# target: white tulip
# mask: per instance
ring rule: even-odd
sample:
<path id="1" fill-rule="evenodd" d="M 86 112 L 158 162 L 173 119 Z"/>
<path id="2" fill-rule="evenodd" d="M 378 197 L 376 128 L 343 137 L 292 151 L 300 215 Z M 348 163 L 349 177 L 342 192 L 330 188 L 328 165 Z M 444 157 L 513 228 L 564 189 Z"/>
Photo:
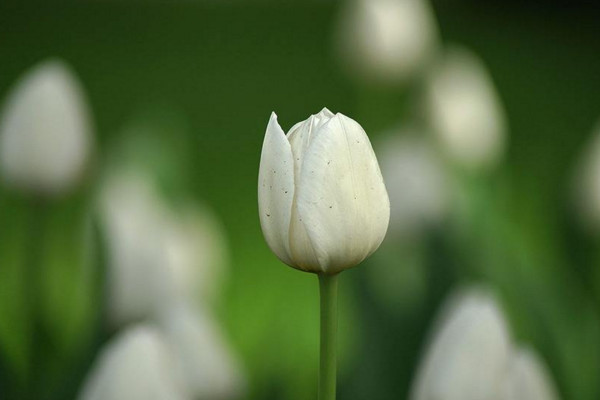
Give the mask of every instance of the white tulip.
<path id="1" fill-rule="evenodd" d="M 386 233 L 390 212 L 389 200 L 376 158 L 367 135 L 357 122 L 339 113 L 335 115 L 324 108 L 321 112 L 292 127 L 286 137 L 273 112 L 267 127 L 260 162 L 258 193 L 259 212 L 262 229 L 268 245 L 281 261 L 295 268 L 316 273 L 334 274 L 358 264 L 378 248 Z"/>
<path id="2" fill-rule="evenodd" d="M 413 77 L 424 68 L 435 52 L 438 40 L 437 26 L 430 6 L 427 0 L 354 0 L 348 2 L 346 9 L 342 12 L 337 40 L 344 65 L 366 80 L 397 83 Z"/>
<path id="3" fill-rule="evenodd" d="M 181 382 L 178 382 L 173 372 L 175 364 L 168 346 L 159 332 L 151 326 L 141 325 L 129 329 L 111 341 L 101 352 L 84 384 L 83 388 L 79 396 L 79 400 L 182 400 L 191 399 L 186 396 L 181 389 Z"/>
<path id="4" fill-rule="evenodd" d="M 417 236 L 424 230 L 437 224 L 443 219 L 448 207 L 449 196 L 444 168 L 441 159 L 432 146 L 416 132 L 409 128 L 405 128 L 379 142 L 375 148 L 379 148 L 381 170 L 389 193 L 391 208 L 390 226 L 389 230 L 395 237 L 406 238 Z"/>
<path id="5" fill-rule="evenodd" d="M 174 371 L 185 386 L 188 393 L 194 398 L 220 400 L 239 398 L 243 392 L 245 384 L 237 361 L 227 344 L 215 321 L 205 312 L 181 303 L 172 307 L 166 307 L 159 320 L 166 339 L 174 353 L 176 362 Z"/>
<path id="6" fill-rule="evenodd" d="M 24 75 L 8 96 L 0 120 L 0 166 L 2 176 L 9 185 L 36 193 L 47 195 L 58 195 L 70 189 L 81 177 L 91 152 L 92 140 L 91 126 L 86 102 L 79 83 L 70 68 L 61 61 L 51 60 L 38 65 Z"/>
<path id="7" fill-rule="evenodd" d="M 507 324 L 501 311 L 492 297 L 484 292 L 470 291 L 454 298 L 446 308 L 437 322 L 437 328 L 419 367 L 410 398 L 414 400 L 493 400 L 499 389 L 499 379 L 506 369 L 511 344 Z"/>
<path id="8" fill-rule="evenodd" d="M 503 381 L 502 387 L 499 400 L 558 400 L 558 395 L 556 389 L 544 364 L 534 352 L 528 348 L 519 348 L 513 352 L 511 356 L 507 373 Z"/>
<path id="9" fill-rule="evenodd" d="M 454 162 L 470 169 L 485 169 L 496 164 L 503 155 L 506 133 L 505 116 L 491 79 L 481 61 L 473 54 L 464 49 L 455 47 L 450 49 L 437 65 L 433 68 L 428 80 L 426 102 L 429 119 L 443 149 Z"/>
<path id="10" fill-rule="evenodd" d="M 223 236 L 214 217 L 204 208 L 185 206 L 177 212 L 165 203 L 150 178 L 141 173 L 132 171 L 121 171 L 108 176 L 102 188 L 100 199 L 101 216 L 108 253 L 108 307 L 112 323 L 117 325 L 130 321 L 154 316 L 165 303 L 181 300 L 193 300 L 197 298 L 212 302 L 218 294 L 224 274 L 225 260 L 225 246 Z"/>

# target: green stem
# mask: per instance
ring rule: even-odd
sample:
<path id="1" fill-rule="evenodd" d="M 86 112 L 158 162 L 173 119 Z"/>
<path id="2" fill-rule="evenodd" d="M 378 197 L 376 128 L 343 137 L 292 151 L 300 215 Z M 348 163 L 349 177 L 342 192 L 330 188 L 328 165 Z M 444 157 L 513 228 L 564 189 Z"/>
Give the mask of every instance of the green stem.
<path id="1" fill-rule="evenodd" d="M 320 370 L 318 396 L 318 400 L 335 400 L 336 394 L 336 358 L 337 336 L 337 275 L 329 275 L 319 274 L 320 294 L 320 307 L 321 311 L 320 320 Z"/>
<path id="2" fill-rule="evenodd" d="M 28 254 L 27 265 L 27 278 L 25 290 L 30 328 L 30 340 L 27 391 L 27 398 L 37 400 L 39 397 L 40 374 L 42 358 L 41 349 L 42 345 L 41 340 L 41 312 L 42 302 L 41 298 L 42 290 L 42 281 L 40 275 L 42 271 L 40 266 L 42 257 L 43 247 L 44 226 L 46 214 L 46 205 L 43 199 L 36 198 L 31 200 L 30 210 L 28 239 L 26 245 Z"/>

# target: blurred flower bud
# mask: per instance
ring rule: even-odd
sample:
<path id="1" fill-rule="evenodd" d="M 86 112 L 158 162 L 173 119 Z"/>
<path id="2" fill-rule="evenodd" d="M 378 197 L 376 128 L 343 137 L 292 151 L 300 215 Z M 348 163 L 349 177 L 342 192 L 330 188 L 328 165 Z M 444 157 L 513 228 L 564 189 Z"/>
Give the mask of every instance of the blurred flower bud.
<path id="1" fill-rule="evenodd" d="M 176 360 L 174 371 L 184 384 L 188 393 L 195 399 L 215 399 L 223 400 L 240 398 L 243 393 L 245 384 L 237 361 L 228 347 L 216 323 L 205 313 L 180 303 L 172 307 L 165 308 L 159 320 L 166 339 L 171 346 Z"/>
<path id="2" fill-rule="evenodd" d="M 164 250 L 159 258 L 170 277 L 172 293 L 168 294 L 170 298 L 199 299 L 205 302 L 214 303 L 220 294 L 226 275 L 228 264 L 228 251 L 224 230 L 216 215 L 207 207 L 200 204 L 188 203 L 179 206 L 177 212 L 170 210 L 170 218 L 165 222 L 161 246 Z"/>
<path id="3" fill-rule="evenodd" d="M 100 198 L 100 210 L 109 253 L 108 286 L 109 313 L 113 323 L 118 324 L 154 315 L 166 303 L 182 299 L 191 300 L 196 297 L 211 301 L 218 294 L 225 264 L 225 246 L 222 234 L 214 217 L 206 209 L 187 206 L 178 214 L 165 203 L 150 179 L 139 172 L 123 172 L 107 177 Z"/>
<path id="4" fill-rule="evenodd" d="M 505 145 L 505 116 L 491 79 L 481 61 L 473 54 L 465 49 L 454 47 L 447 51 L 438 65 L 434 66 L 429 77 L 427 86 L 426 105 L 429 119 L 443 149 L 450 159 L 463 167 L 478 170 L 494 166 L 502 157 Z"/>
<path id="5" fill-rule="evenodd" d="M 169 349 L 159 332 L 151 326 L 140 325 L 129 329 L 115 338 L 103 349 L 85 382 L 79 397 L 80 400 L 180 400 L 189 399 L 184 394 L 178 381 L 173 372 L 175 364 Z"/>
<path id="6" fill-rule="evenodd" d="M 106 245 L 108 252 L 107 295 L 109 313 L 113 323 L 119 324 L 132 320 L 141 319 L 153 313 L 159 306 L 157 293 L 164 292 L 160 288 L 166 281 L 166 271 L 160 260 L 162 255 L 160 244 L 162 240 L 160 227 L 165 225 L 168 218 L 168 212 L 148 179 L 141 175 L 128 173 L 109 177 L 102 188 L 100 203 L 101 218 L 105 234 Z"/>
<path id="7" fill-rule="evenodd" d="M 587 146 L 576 170 L 576 174 L 574 178 L 574 185 L 575 205 L 580 218 L 581 223 L 589 230 L 597 233 L 600 231 L 600 123 L 594 131 L 591 143 Z"/>
<path id="8" fill-rule="evenodd" d="M 508 370 L 502 384 L 500 400 L 558 400 L 557 392 L 546 368 L 543 363 L 531 349 L 527 348 L 520 348 L 513 352 L 510 358 Z"/>
<path id="9" fill-rule="evenodd" d="M 354 0 L 348 2 L 341 15 L 337 40 L 343 65 L 365 80 L 389 83 L 401 83 L 415 76 L 431 58 L 437 45 L 438 35 L 437 28 L 431 8 L 427 0 Z"/>
<path id="10" fill-rule="evenodd" d="M 262 229 L 268 245 L 281 261 L 297 269 L 318 273 L 334 274 L 358 264 L 378 248 L 385 235 L 389 220 L 389 200 L 376 158 L 367 135 L 357 122 L 339 113 L 335 115 L 326 109 L 292 127 L 286 136 L 277 121 L 276 115 L 272 113 L 266 132 L 261 157 L 258 188 L 259 213 Z"/>
<path id="11" fill-rule="evenodd" d="M 405 239 L 419 235 L 423 231 L 439 223 L 443 218 L 447 210 L 448 196 L 448 191 L 444 169 L 440 158 L 433 147 L 422 137 L 408 128 L 395 133 L 394 136 L 389 136 L 377 144 L 381 168 L 389 195 L 391 208 L 390 225 L 388 236 Z"/>
<path id="12" fill-rule="evenodd" d="M 10 93 L 5 103 L 0 121 L 0 165 L 3 178 L 10 185 L 24 190 L 46 195 L 58 195 L 68 190 L 80 180 L 89 158 L 92 145 L 91 125 L 86 102 L 80 85 L 70 68 L 60 60 L 49 60 L 38 65 L 24 75 Z"/>
<path id="13" fill-rule="evenodd" d="M 411 399 L 416 400 L 442 399 L 447 400 L 470 400 L 493 399 L 499 389 L 499 379 L 506 369 L 510 348 L 509 332 L 502 312 L 490 294 L 472 290 L 454 297 L 438 319 L 432 340 L 421 362 L 412 388 Z"/>

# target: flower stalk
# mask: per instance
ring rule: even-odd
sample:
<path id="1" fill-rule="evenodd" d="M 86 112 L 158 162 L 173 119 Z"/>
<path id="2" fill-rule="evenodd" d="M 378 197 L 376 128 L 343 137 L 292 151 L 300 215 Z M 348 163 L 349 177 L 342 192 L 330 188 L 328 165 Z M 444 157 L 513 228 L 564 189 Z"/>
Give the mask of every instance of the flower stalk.
<path id="1" fill-rule="evenodd" d="M 29 228 L 27 246 L 27 279 L 25 288 L 25 296 L 27 303 L 28 320 L 30 332 L 29 342 L 30 342 L 27 386 L 25 390 L 29 399 L 37 399 L 40 392 L 41 364 L 43 361 L 42 354 L 41 309 L 43 302 L 42 296 L 43 290 L 41 276 L 41 267 L 43 254 L 44 230 L 46 221 L 47 207 L 45 200 L 41 198 L 32 198 L 30 204 Z"/>
<path id="2" fill-rule="evenodd" d="M 337 339 L 337 288 L 338 274 L 333 275 L 319 274 L 320 296 L 320 369 L 318 395 L 318 400 L 335 400 L 336 396 L 336 361 Z"/>

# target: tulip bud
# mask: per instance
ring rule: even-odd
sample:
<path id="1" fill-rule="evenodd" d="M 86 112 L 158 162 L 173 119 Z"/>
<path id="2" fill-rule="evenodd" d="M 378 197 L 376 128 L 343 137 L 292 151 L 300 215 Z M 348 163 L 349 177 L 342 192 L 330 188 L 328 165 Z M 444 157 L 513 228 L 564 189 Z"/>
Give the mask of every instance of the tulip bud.
<path id="1" fill-rule="evenodd" d="M 170 216 L 163 227 L 162 242 L 162 254 L 159 258 L 170 277 L 168 286 L 173 293 L 165 293 L 167 297 L 176 299 L 199 300 L 205 303 L 215 304 L 222 291 L 223 284 L 227 277 L 228 257 L 228 250 L 224 231 L 218 218 L 209 208 L 199 203 L 189 203 L 187 204 L 178 204 L 178 212 L 170 210 Z"/>
<path id="2" fill-rule="evenodd" d="M 80 400 L 185 400 L 189 398 L 185 396 L 180 383 L 173 374 L 174 362 L 168 346 L 158 330 L 150 326 L 141 325 L 129 329 L 111 341 L 102 351 L 85 382 L 79 397 Z"/>
<path id="3" fill-rule="evenodd" d="M 244 390 L 244 380 L 237 361 L 234 356 L 216 322 L 206 312 L 187 306 L 183 302 L 170 307 L 166 307 L 159 318 L 161 327 L 167 341 L 170 345 L 175 357 L 175 364 L 174 371 L 185 386 L 188 393 L 195 399 L 219 399 L 223 400 L 240 398 Z"/>
<path id="4" fill-rule="evenodd" d="M 8 184 L 28 191 L 49 195 L 56 195 L 67 191 L 80 179 L 89 157 L 92 143 L 91 129 L 87 107 L 80 85 L 69 67 L 61 61 L 53 60 L 40 64 L 27 73 L 18 83 L 7 98 L 0 121 L 0 165 L 3 178 Z"/>
<path id="5" fill-rule="evenodd" d="M 510 346 L 510 340 L 507 326 L 503 314 L 489 294 L 472 291 L 460 295 L 451 302 L 438 320 L 436 330 L 418 370 L 410 398 L 416 400 L 442 399 L 447 400 L 470 400 L 493 399 L 498 392 L 501 377 L 506 369 Z"/>
<path id="6" fill-rule="evenodd" d="M 376 158 L 367 135 L 357 122 L 339 113 L 335 115 L 324 108 L 321 112 L 293 126 L 286 136 L 273 113 L 268 124 L 262 150 L 259 174 L 258 195 L 260 221 L 267 244 L 280 260 L 292 267 L 309 272 L 334 274 L 358 264 L 378 248 L 386 233 L 390 212 L 389 200 Z"/>
<path id="7" fill-rule="evenodd" d="M 541 359 L 530 348 L 520 348 L 512 353 L 509 363 L 508 371 L 504 379 L 499 399 L 504 400 L 558 400 L 557 392 L 546 368 Z"/>
<path id="8" fill-rule="evenodd" d="M 501 157 L 504 149 L 505 133 L 505 116 L 491 80 L 480 60 L 473 54 L 462 48 L 452 48 L 432 70 L 428 80 L 426 102 L 430 123 L 443 149 L 451 160 L 464 167 L 476 170 L 483 169 L 495 165 Z"/>
<path id="9" fill-rule="evenodd" d="M 102 187 L 99 202 L 101 219 L 106 236 L 108 255 L 108 311 L 113 324 L 118 325 L 129 321 L 155 316 L 164 303 L 182 300 L 191 301 L 199 298 L 212 303 L 218 293 L 226 265 L 224 238 L 216 220 L 206 208 L 187 206 L 175 212 L 163 199 L 150 178 L 139 172 L 125 170 L 109 174 Z"/>
<path id="10" fill-rule="evenodd" d="M 414 76 L 431 59 L 437 44 L 438 34 L 433 14 L 427 0 L 354 0 L 348 2 L 341 16 L 338 37 L 340 52 L 345 66 L 366 80 L 390 83 L 401 83 Z"/>
<path id="11" fill-rule="evenodd" d="M 388 235 L 396 238 L 407 239 L 417 236 L 428 228 L 434 226 L 442 220 L 448 208 L 449 196 L 445 173 L 442 161 L 432 145 L 410 129 L 403 129 L 376 145 L 380 152 L 380 164 L 390 198 L 391 208 L 390 226 Z"/>
<path id="12" fill-rule="evenodd" d="M 597 234 L 600 230 L 600 122 L 595 128 L 590 142 L 585 149 L 579 164 L 576 169 L 574 179 L 574 202 L 581 224 L 591 232 Z"/>
<path id="13" fill-rule="evenodd" d="M 158 302 L 162 300 L 156 293 L 164 294 L 162 287 L 168 281 L 166 269 L 160 260 L 163 256 L 161 227 L 165 226 L 168 219 L 168 211 L 146 176 L 138 173 L 124 172 L 109 176 L 103 184 L 100 194 L 100 215 L 108 249 L 107 290 L 108 311 L 112 323 L 116 325 L 129 321 L 143 319 L 153 314 L 160 305 Z"/>

